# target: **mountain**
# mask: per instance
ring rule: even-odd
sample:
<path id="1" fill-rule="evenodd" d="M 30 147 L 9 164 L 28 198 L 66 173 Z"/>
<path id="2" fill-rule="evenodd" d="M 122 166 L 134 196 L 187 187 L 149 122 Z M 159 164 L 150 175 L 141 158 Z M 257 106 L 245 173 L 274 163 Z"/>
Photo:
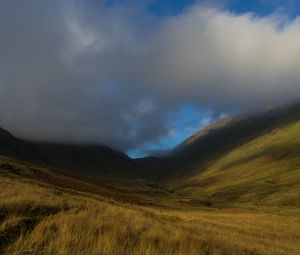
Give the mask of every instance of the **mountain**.
<path id="1" fill-rule="evenodd" d="M 0 154 L 14 159 L 37 164 L 53 169 L 57 172 L 94 182 L 111 183 L 123 181 L 131 181 L 137 177 L 143 176 L 143 174 L 136 163 L 124 153 L 115 151 L 105 146 L 71 145 L 60 144 L 38 143 L 26 141 L 17 138 L 7 131 L 3 129 L 0 129 Z"/>
<path id="2" fill-rule="evenodd" d="M 159 173 L 163 183 L 171 189 L 176 191 L 178 195 L 193 201 L 200 201 L 210 204 L 243 204 L 247 203 L 300 206 L 300 102 L 288 105 L 270 109 L 261 113 L 236 117 L 205 129 L 183 142 L 169 157 L 143 160 L 148 164 L 152 162 L 154 166 L 152 171 Z"/>

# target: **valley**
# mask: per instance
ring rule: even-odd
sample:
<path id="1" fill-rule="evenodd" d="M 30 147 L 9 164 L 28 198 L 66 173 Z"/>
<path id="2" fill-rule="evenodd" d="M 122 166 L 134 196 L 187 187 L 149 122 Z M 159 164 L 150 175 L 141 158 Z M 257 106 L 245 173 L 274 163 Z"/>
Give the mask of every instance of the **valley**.
<path id="1" fill-rule="evenodd" d="M 0 254 L 56 254 L 60 255 L 101 254 L 183 254 L 300 254 L 300 104 L 293 104 L 282 108 L 278 108 L 248 117 L 238 117 L 217 125 L 212 125 L 189 139 L 173 151 L 169 156 L 134 160 L 119 152 L 114 151 L 104 146 L 81 146 L 46 144 L 24 141 L 15 137 L 5 130 L 0 131 Z"/>

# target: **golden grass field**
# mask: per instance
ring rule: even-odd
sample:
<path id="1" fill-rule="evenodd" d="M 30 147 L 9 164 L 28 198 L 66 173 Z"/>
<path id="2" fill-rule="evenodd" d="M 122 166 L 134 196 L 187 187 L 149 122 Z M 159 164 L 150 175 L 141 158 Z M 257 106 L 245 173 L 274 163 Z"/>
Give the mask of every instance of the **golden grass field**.
<path id="1" fill-rule="evenodd" d="M 144 206 L 120 202 L 94 194 L 81 192 L 69 189 L 62 189 L 51 185 L 34 182 L 26 178 L 12 176 L 2 173 L 0 179 L 0 254 L 55 254 L 59 255 L 106 254 L 143 254 L 147 255 L 162 254 L 277 254 L 300 254 L 300 211 L 296 209 L 262 208 L 257 211 L 241 209 L 212 209 L 178 205 L 167 207 L 162 207 L 158 205 Z"/>

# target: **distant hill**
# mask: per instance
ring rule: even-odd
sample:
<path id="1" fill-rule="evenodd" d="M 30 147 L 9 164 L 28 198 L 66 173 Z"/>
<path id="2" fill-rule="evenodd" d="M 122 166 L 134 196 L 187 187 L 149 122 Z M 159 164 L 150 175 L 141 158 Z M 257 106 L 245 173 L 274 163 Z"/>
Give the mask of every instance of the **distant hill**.
<path id="1" fill-rule="evenodd" d="M 92 181 L 97 181 L 113 183 L 113 182 L 126 181 L 132 180 L 143 175 L 138 166 L 133 160 L 123 153 L 115 151 L 105 146 L 71 145 L 58 144 L 36 143 L 22 140 L 15 137 L 7 131 L 3 129 L 0 129 L 0 154 L 19 160 L 40 164 L 44 166 L 52 168 L 59 172 Z"/>

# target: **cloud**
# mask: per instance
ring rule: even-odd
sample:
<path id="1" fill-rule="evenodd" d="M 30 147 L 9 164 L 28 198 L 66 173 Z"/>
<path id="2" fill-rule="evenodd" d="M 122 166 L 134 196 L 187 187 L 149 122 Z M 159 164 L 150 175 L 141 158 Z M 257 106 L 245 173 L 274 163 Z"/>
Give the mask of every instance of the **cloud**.
<path id="1" fill-rule="evenodd" d="M 46 1 L 32 0 L 24 1 L 10 0 L 0 2 L 0 125 L 27 139 L 62 142 L 83 143 L 103 143 L 121 150 L 128 150 L 150 142 L 157 142 L 169 133 L 167 116 L 177 111 L 182 104 L 189 103 L 213 110 L 219 113 L 238 109 L 245 110 L 271 105 L 294 99 L 300 94 L 300 83 L 299 62 L 300 56 L 300 18 L 287 22 L 283 17 L 276 14 L 266 17 L 258 17 L 251 14 L 237 15 L 221 9 L 196 5 L 186 9 L 182 14 L 172 17 L 158 18 L 149 13 L 141 6 L 134 4 L 116 4 L 111 7 L 100 1 Z"/>

